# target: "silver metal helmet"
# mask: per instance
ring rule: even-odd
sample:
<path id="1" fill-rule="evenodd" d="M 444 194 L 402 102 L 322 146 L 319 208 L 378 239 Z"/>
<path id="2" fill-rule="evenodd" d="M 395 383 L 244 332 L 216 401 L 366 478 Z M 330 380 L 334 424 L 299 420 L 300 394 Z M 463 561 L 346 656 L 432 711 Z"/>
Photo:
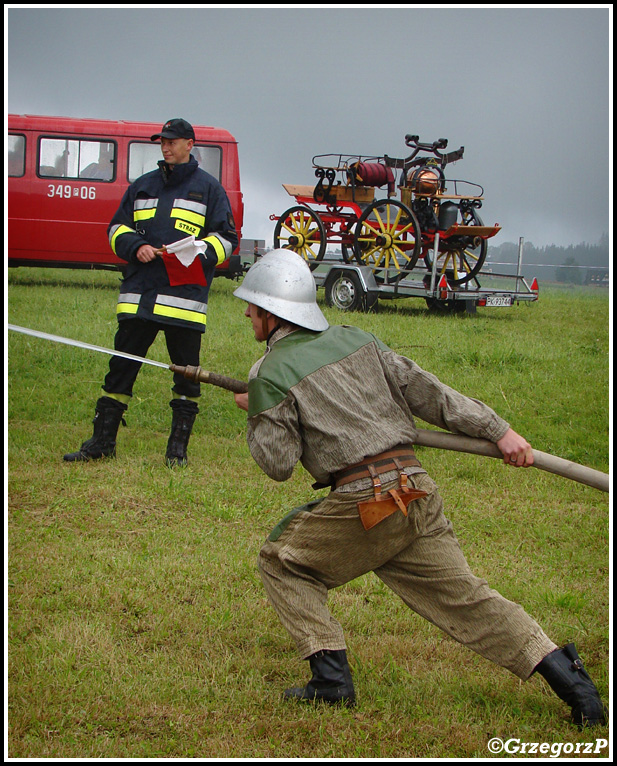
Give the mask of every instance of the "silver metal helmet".
<path id="1" fill-rule="evenodd" d="M 290 250 L 280 249 L 268 252 L 250 267 L 241 285 L 232 293 L 237 297 L 261 308 L 282 319 L 309 330 L 322 331 L 328 328 L 329 324 L 316 302 L 316 285 L 309 267 L 302 257 Z"/>

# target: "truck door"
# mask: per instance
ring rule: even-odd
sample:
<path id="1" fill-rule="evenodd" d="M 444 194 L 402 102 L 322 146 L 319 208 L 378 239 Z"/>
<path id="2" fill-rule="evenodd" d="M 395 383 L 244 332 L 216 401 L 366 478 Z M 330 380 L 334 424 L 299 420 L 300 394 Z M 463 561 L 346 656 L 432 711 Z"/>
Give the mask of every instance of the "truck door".
<path id="1" fill-rule="evenodd" d="M 117 142 L 107 139 L 55 136 L 39 136 L 37 149 L 36 172 L 32 179 L 32 207 L 30 211 L 31 236 L 25 235 L 25 241 L 30 241 L 29 250 L 36 259 L 73 262 L 120 263 L 110 250 L 107 235 L 107 227 L 123 193 L 116 182 Z"/>

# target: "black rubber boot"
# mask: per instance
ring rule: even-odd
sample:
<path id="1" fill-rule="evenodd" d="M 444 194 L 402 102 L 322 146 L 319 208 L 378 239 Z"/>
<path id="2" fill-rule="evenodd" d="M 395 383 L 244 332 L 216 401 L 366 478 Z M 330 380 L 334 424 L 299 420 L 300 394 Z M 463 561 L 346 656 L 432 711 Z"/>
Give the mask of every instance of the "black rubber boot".
<path id="1" fill-rule="evenodd" d="M 166 464 L 170 467 L 179 466 L 184 467 L 188 464 L 187 449 L 189 440 L 195 420 L 199 410 L 198 406 L 194 401 L 179 399 L 174 399 L 170 403 L 173 412 L 171 432 L 168 441 L 165 458 Z"/>
<path id="2" fill-rule="evenodd" d="M 124 422 L 123 415 L 128 406 L 110 397 L 103 396 L 97 401 L 95 411 L 93 436 L 82 444 L 78 451 L 65 454 L 63 459 L 69 462 L 94 460 L 110 456 L 115 456 L 117 431 L 121 422 Z"/>
<path id="3" fill-rule="evenodd" d="M 310 656 L 309 661 L 313 676 L 305 687 L 287 689 L 284 693 L 285 699 L 296 699 L 304 701 L 323 701 L 330 704 L 340 704 L 350 706 L 355 705 L 355 692 L 345 650 L 323 650 Z"/>
<path id="4" fill-rule="evenodd" d="M 534 671 L 542 675 L 560 699 L 567 703 L 571 708 L 571 716 L 574 723 L 580 727 L 601 725 L 606 723 L 607 711 L 594 684 L 585 670 L 574 644 L 570 643 L 563 647 L 550 653 L 537 665 Z"/>

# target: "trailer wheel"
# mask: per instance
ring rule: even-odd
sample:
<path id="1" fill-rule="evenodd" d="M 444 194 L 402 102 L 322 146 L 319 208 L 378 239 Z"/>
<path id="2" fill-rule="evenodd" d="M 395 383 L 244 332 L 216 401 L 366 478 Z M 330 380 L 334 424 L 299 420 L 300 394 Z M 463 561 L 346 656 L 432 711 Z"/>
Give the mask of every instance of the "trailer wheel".
<path id="1" fill-rule="evenodd" d="M 419 224 L 413 212 L 400 201 L 392 199 L 382 199 L 374 202 L 363 212 L 355 228 L 354 241 L 354 252 L 357 262 L 372 267 L 377 282 L 385 284 L 394 284 L 407 275 L 415 266 L 419 256 L 421 239 Z"/>
<path id="2" fill-rule="evenodd" d="M 367 312 L 376 311 L 378 306 L 378 294 L 373 291 L 367 291 L 362 284 L 360 277 L 354 271 L 344 270 L 339 271 L 333 270 L 328 276 L 324 284 L 326 305 L 345 311 L 360 311 Z"/>
<path id="3" fill-rule="evenodd" d="M 289 249 L 302 256 L 307 262 L 312 271 L 324 257 L 327 243 L 324 225 L 318 215 L 308 207 L 302 206 L 294 206 L 283 213 L 276 224 L 273 237 L 274 248 Z"/>

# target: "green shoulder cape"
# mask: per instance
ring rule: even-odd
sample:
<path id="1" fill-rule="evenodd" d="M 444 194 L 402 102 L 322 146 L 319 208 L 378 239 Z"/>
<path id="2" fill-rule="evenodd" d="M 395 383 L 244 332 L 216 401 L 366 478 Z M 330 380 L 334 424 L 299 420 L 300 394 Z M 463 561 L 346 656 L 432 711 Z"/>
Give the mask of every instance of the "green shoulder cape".
<path id="1" fill-rule="evenodd" d="M 318 332 L 302 329 L 293 332 L 276 342 L 262 363 L 257 376 L 249 384 L 249 418 L 275 406 L 285 399 L 288 391 L 306 377 L 322 367 L 342 360 L 368 344 L 374 343 L 383 350 L 390 349 L 372 334 L 351 326 L 330 326 L 326 331 Z"/>

